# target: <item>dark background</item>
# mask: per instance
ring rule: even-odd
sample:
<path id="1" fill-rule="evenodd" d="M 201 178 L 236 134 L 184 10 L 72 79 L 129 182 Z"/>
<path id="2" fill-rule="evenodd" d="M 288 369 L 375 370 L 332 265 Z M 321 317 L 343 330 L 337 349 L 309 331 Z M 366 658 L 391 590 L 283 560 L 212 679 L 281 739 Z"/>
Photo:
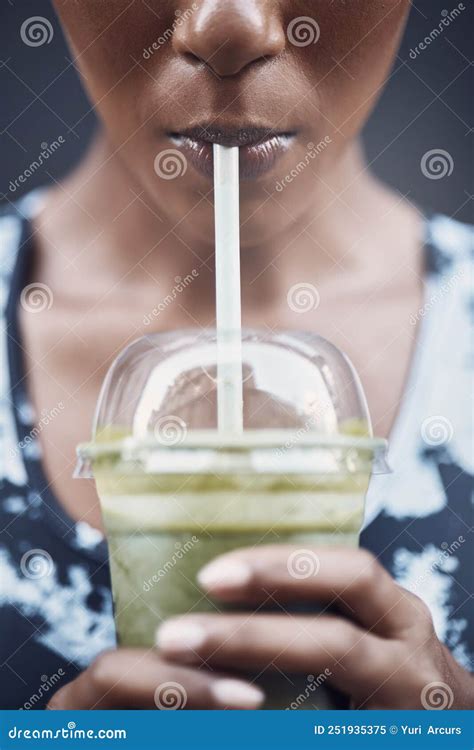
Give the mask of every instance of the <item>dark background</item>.
<path id="1" fill-rule="evenodd" d="M 442 10 L 450 11 L 459 4 L 454 0 L 416 0 L 391 79 L 366 129 L 364 136 L 368 158 L 377 174 L 424 209 L 442 211 L 461 220 L 472 221 L 472 122 L 473 96 L 471 64 L 474 19 L 473 0 L 464 0 L 465 9 L 416 60 L 410 59 L 410 51 L 440 23 Z M 20 189 L 13 194 L 8 185 L 38 156 L 42 143 L 50 143 L 62 135 L 67 141 L 24 186 L 25 191 L 58 178 L 72 166 L 84 151 L 96 125 L 93 111 L 81 88 L 70 54 L 64 42 L 57 19 L 48 0 L 0 0 L 0 200 L 13 200 L 20 196 Z M 54 33 L 51 43 L 38 47 L 29 47 L 19 38 L 22 21 L 32 16 L 44 16 L 53 23 Z M 453 173 L 437 181 L 423 176 L 420 166 L 421 157 L 432 148 L 448 151 L 454 161 Z"/>

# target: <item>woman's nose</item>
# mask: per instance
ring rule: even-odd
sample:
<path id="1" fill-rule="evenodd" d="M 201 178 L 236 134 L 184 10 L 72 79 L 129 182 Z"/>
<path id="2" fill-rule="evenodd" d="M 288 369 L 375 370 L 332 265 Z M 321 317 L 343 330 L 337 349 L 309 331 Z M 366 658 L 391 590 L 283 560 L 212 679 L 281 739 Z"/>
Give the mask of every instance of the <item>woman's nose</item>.
<path id="1" fill-rule="evenodd" d="M 278 55 L 285 48 L 285 32 L 275 11 L 276 3 L 272 0 L 196 0 L 196 9 L 186 15 L 185 21 L 176 26 L 173 36 L 174 51 L 204 63 L 220 77 L 236 75 L 252 64 Z"/>

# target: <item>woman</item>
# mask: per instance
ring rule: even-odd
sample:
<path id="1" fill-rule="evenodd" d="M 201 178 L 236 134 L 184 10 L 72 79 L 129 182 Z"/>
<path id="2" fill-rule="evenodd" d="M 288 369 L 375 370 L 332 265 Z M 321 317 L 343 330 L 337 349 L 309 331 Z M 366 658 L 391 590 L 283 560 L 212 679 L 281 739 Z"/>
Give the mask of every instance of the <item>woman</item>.
<path id="1" fill-rule="evenodd" d="M 469 430 L 464 405 L 468 393 L 467 296 L 469 228 L 442 217 L 429 218 L 370 176 L 358 137 L 390 70 L 409 10 L 409 1 L 332 3 L 244 0 L 149 3 L 56 0 L 55 5 L 102 127 L 86 159 L 63 183 L 10 209 L 0 223 L 4 250 L 6 375 L 2 395 L 6 473 L 1 506 L 2 708 L 154 708 L 156 687 L 172 682 L 185 688 L 188 708 L 258 708 L 264 696 L 248 679 L 225 676 L 241 666 L 255 672 L 270 663 L 286 672 L 330 672 L 329 681 L 361 708 L 472 707 L 473 612 L 469 597 L 470 475 Z M 286 562 L 291 549 L 275 546 L 241 550 L 217 559 L 200 573 L 199 582 L 208 596 L 230 603 L 257 605 L 264 591 L 273 590 L 280 601 L 338 602 L 340 613 L 312 617 L 257 612 L 251 617 L 225 614 L 187 615 L 158 629 L 156 651 L 115 648 L 107 557 L 97 497 L 91 483 L 72 481 L 75 445 L 88 434 L 100 384 L 116 352 L 142 333 L 214 324 L 212 142 L 241 146 L 243 323 L 249 325 L 316 330 L 348 353 L 362 377 L 377 434 L 390 437 L 394 474 L 371 483 L 362 550 L 318 549 L 320 573 L 312 579 L 289 578 Z M 289 290 L 303 281 L 317 288 L 320 304 L 303 313 L 288 303 Z M 150 313 L 186 274 L 194 275 L 175 303 Z M 197 669 L 203 658 L 211 669 Z"/>

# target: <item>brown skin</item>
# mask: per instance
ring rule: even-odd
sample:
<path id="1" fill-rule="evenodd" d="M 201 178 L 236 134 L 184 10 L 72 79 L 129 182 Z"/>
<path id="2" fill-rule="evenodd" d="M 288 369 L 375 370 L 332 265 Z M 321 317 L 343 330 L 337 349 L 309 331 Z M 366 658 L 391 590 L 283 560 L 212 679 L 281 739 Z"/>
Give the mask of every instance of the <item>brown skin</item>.
<path id="1" fill-rule="evenodd" d="M 49 285 L 55 297 L 52 309 L 37 316 L 20 311 L 31 395 L 39 412 L 63 401 L 65 408 L 41 433 L 46 470 L 56 493 L 71 515 L 101 526 L 99 505 L 92 485 L 70 480 L 75 444 L 87 436 L 100 384 L 116 352 L 141 333 L 214 323 L 212 184 L 192 167 L 176 180 L 162 181 L 153 170 L 155 155 L 173 145 L 166 133 L 206 122 L 229 127 L 258 126 L 297 131 L 297 141 L 271 172 L 242 186 L 242 282 L 245 325 L 316 330 L 346 351 L 362 376 L 377 434 L 387 435 L 395 417 L 409 366 L 415 334 L 408 319 L 421 305 L 421 221 L 415 209 L 377 183 L 368 173 L 357 138 L 390 69 L 410 6 L 408 0 L 337 2 L 246 0 L 197 0 L 197 10 L 174 30 L 173 37 L 146 61 L 141 52 L 172 27 L 179 2 L 160 2 L 159 15 L 144 3 L 56 0 L 56 6 L 93 102 L 105 128 L 87 159 L 62 185 L 52 191 L 36 225 L 37 252 L 31 278 Z M 302 598 L 331 602 L 337 594 L 346 606 L 349 622 L 336 616 L 304 617 L 254 614 L 245 624 L 235 615 L 204 615 L 197 618 L 208 634 L 202 652 L 121 650 L 106 654 L 53 698 L 50 708 L 153 707 L 155 687 L 165 681 L 180 682 L 188 693 L 187 707 L 221 707 L 212 688 L 219 674 L 196 669 L 202 657 L 223 672 L 238 666 L 257 668 L 273 659 L 285 670 L 317 673 L 329 666 L 333 681 L 361 707 L 418 708 L 422 686 L 438 679 L 451 685 L 455 707 L 468 707 L 473 683 L 435 636 L 429 613 L 419 599 L 403 591 L 367 552 L 347 550 L 316 550 L 322 562 L 319 574 L 308 580 L 295 580 L 287 574 L 288 549 L 271 547 L 232 553 L 245 560 L 251 575 L 244 590 L 216 587 L 208 593 L 228 601 L 256 603 L 267 590 L 286 603 Z M 318 310 L 302 315 L 292 312 L 285 301 L 289 287 L 303 280 L 316 284 L 322 300 Z M 298 15 L 316 17 L 322 34 L 317 44 L 300 47 L 290 44 L 285 29 Z M 173 288 L 175 278 L 196 269 L 200 277 L 147 328 L 141 320 Z M 308 142 L 316 143 L 328 135 L 332 142 L 283 192 L 274 188 L 306 154 Z"/>
<path id="2" fill-rule="evenodd" d="M 307 2 L 275 2 L 271 0 L 233 0 L 225 3 L 207 0 L 176 30 L 170 43 L 163 45 L 146 61 L 141 52 L 166 34 L 176 20 L 175 10 L 192 7 L 175 2 L 160 3 L 158 19 L 152 5 L 122 0 L 107 3 L 85 0 L 80 3 L 56 2 L 95 108 L 106 123 L 109 142 L 140 187 L 151 197 L 159 214 L 173 224 L 182 219 L 179 233 L 195 245 L 198 237 L 209 255 L 213 248 L 213 218 L 206 200 L 196 207 L 196 192 L 209 193 L 210 184 L 192 171 L 162 188 L 153 169 L 155 154 L 171 145 L 165 133 L 205 122 L 232 124 L 248 123 L 285 130 L 300 129 L 298 145 L 279 166 L 278 173 L 247 187 L 241 215 L 244 221 L 243 244 L 252 246 L 287 229 L 288 217 L 274 206 L 261 206 L 265 190 L 273 193 L 276 179 L 285 175 L 306 153 L 308 144 L 330 135 L 333 143 L 318 163 L 318 173 L 334 174 L 343 154 L 363 124 L 393 60 L 409 3 L 390 0 L 386 3 L 371 3 L 361 0 L 351 4 L 350 23 L 343 3 L 318 3 L 317 18 L 322 33 L 317 44 L 297 48 L 289 43 L 285 31 L 292 18 L 311 14 L 315 4 Z M 313 213 L 315 200 L 320 187 L 310 169 L 282 195 L 282 204 L 293 215 Z M 369 38 L 364 38 L 368 29 L 373 30 Z"/>
<path id="3" fill-rule="evenodd" d="M 298 580 L 290 576 L 287 565 L 294 548 L 281 545 L 239 550 L 216 559 L 217 583 L 206 587 L 207 594 L 229 604 L 256 606 L 269 601 L 287 605 L 295 601 L 334 603 L 352 620 L 331 615 L 227 614 L 195 614 L 175 619 L 181 624 L 185 622 L 202 627 L 205 637 L 200 648 L 162 648 L 159 654 L 137 649 L 105 653 L 75 681 L 58 691 L 48 707 L 56 709 L 88 709 L 130 707 L 153 708 L 156 685 L 169 680 L 180 682 L 188 694 L 187 708 L 220 708 L 209 689 L 211 684 L 225 676 L 225 670 L 261 670 L 271 663 L 281 671 L 320 674 L 329 669 L 328 682 L 349 695 L 355 707 L 361 709 L 423 709 L 421 698 L 423 688 L 433 682 L 445 682 L 453 692 L 453 709 L 472 708 L 473 688 L 471 676 L 456 663 L 449 652 L 436 636 L 429 610 L 420 599 L 400 587 L 369 553 L 335 548 L 316 549 L 320 565 L 317 575 Z M 224 577 L 224 569 L 231 563 L 247 570 L 246 583 L 237 585 Z M 191 670 L 193 666 L 205 666 L 206 670 Z"/>

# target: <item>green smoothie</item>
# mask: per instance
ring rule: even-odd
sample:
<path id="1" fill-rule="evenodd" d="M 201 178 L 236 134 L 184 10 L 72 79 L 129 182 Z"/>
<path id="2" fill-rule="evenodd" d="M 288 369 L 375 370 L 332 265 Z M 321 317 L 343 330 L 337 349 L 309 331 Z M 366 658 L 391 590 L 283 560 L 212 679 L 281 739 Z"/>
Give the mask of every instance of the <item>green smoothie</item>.
<path id="1" fill-rule="evenodd" d="M 265 462 L 257 464 L 248 461 L 249 450 L 224 453 L 210 471 L 206 469 L 206 460 L 197 460 L 200 450 L 168 449 L 158 465 L 130 459 L 106 454 L 92 462 L 108 539 L 117 632 L 120 646 L 153 646 L 158 625 L 171 616 L 195 612 L 222 611 L 223 606 L 206 597 L 196 582 L 196 573 L 216 556 L 236 548 L 278 543 L 291 544 L 301 548 L 300 560 L 294 559 L 297 576 L 311 575 L 312 558 L 304 552 L 311 546 L 336 545 L 357 546 L 363 517 L 364 501 L 371 470 L 371 450 L 339 449 L 336 460 L 331 449 L 320 450 L 312 457 L 308 448 L 287 447 L 276 460 L 277 470 L 265 470 Z M 254 678 L 267 694 L 266 708 L 333 708 L 338 705 L 336 695 L 315 675 L 283 675 L 270 668 Z M 173 467 L 173 453 L 180 453 L 178 470 Z M 303 464 L 293 460 L 297 451 L 304 453 Z M 181 469 L 188 462 L 188 472 Z"/>

